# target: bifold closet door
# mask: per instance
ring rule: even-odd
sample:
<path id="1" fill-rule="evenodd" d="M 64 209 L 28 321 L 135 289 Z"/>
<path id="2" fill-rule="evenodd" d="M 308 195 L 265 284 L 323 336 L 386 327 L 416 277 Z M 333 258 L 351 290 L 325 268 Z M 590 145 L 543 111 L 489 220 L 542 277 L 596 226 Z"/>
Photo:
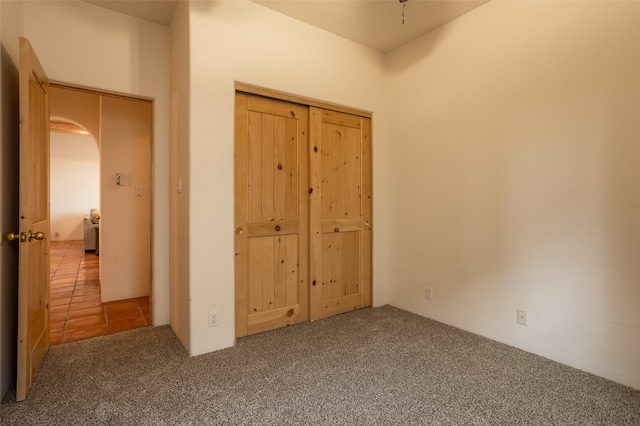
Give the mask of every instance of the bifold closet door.
<path id="1" fill-rule="evenodd" d="M 309 242 L 308 181 L 308 109 L 304 106 L 238 93 L 236 97 L 235 138 L 235 211 L 236 338 L 308 320 L 309 287 L 308 276 Z"/>
<path id="2" fill-rule="evenodd" d="M 314 320 L 371 305 L 372 291 L 372 236 L 371 143 L 369 118 L 312 107 L 310 111 L 310 176 L 312 191 L 310 195 L 310 319 Z"/>

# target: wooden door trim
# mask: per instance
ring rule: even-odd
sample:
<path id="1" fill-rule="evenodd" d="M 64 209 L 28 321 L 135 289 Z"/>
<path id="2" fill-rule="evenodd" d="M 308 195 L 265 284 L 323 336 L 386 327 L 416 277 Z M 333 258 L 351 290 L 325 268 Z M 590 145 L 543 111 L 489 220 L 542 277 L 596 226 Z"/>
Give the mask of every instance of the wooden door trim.
<path id="1" fill-rule="evenodd" d="M 235 82 L 235 91 L 255 96 L 257 96 L 294 103 L 310 107 L 317 107 L 322 109 L 345 113 L 367 118 L 372 118 L 373 113 L 365 111 L 313 99 L 264 88 L 239 82 Z"/>
<path id="2" fill-rule="evenodd" d="M 53 80 L 50 80 L 50 86 L 52 87 L 70 90 L 75 90 L 81 92 L 108 97 L 119 98 L 129 100 L 148 102 L 154 103 L 154 98 L 142 96 L 143 95 L 135 95 L 101 89 L 97 89 L 85 86 Z"/>
<path id="3" fill-rule="evenodd" d="M 235 265 L 235 337 L 247 336 L 248 324 L 248 290 L 245 284 L 248 276 L 246 261 L 248 251 L 245 239 L 240 237 L 246 227 L 247 207 L 246 200 L 238 195 L 238 189 L 247 185 L 247 176 L 245 158 L 248 154 L 246 145 L 244 141 L 247 137 L 247 127 L 243 116 L 246 112 L 247 106 L 247 97 L 237 93 L 235 93 L 235 108 L 234 175 L 234 220 L 236 228 L 234 237 Z"/>
<path id="4" fill-rule="evenodd" d="M 373 202 L 372 204 L 373 193 L 372 189 L 373 183 L 373 173 L 372 142 L 371 133 L 372 121 L 370 118 L 362 129 L 362 133 L 364 147 L 362 153 L 362 162 L 364 169 L 362 171 L 362 176 L 368 176 L 368 179 L 364 179 L 362 183 L 362 189 L 361 208 L 364 213 L 362 218 L 363 222 L 363 245 L 362 250 L 368 254 L 368 256 L 364 256 L 362 265 L 363 291 L 363 302 L 365 306 L 373 306 L 373 235 L 372 229 L 373 219 Z"/>

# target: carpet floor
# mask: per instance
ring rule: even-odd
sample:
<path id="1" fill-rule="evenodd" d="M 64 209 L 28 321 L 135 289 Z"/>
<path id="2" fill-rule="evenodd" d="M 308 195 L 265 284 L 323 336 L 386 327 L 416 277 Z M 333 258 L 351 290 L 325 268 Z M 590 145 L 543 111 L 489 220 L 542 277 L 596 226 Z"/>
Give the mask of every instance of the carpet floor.
<path id="1" fill-rule="evenodd" d="M 303 425 L 640 425 L 640 391 L 598 377 L 452 327 L 388 306 L 360 310 L 312 323 L 306 323 L 240 339 L 235 347 L 196 357 L 189 357 L 169 327 L 144 328 L 52 347 L 27 399 L 17 404 L 14 392 L 9 391 L 0 408 L 1 425 L 70 424 L 140 425 L 284 424 Z"/>

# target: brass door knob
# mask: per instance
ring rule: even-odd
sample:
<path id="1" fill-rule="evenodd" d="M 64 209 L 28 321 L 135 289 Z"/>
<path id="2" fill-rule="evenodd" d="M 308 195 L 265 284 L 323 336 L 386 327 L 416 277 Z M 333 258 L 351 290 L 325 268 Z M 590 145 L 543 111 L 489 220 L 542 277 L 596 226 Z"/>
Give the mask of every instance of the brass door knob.
<path id="1" fill-rule="evenodd" d="M 239 235 L 243 233 L 243 228 L 241 227 L 237 227 L 235 231 L 236 234 Z"/>
<path id="2" fill-rule="evenodd" d="M 28 233 L 28 240 L 31 241 L 32 239 L 41 240 L 45 239 L 45 235 L 43 232 L 39 232 L 33 233 L 30 231 Z"/>
<path id="3" fill-rule="evenodd" d="M 10 241 L 18 240 L 20 237 L 19 233 L 15 233 L 11 232 L 7 234 L 6 233 L 6 238 L 9 242 Z"/>

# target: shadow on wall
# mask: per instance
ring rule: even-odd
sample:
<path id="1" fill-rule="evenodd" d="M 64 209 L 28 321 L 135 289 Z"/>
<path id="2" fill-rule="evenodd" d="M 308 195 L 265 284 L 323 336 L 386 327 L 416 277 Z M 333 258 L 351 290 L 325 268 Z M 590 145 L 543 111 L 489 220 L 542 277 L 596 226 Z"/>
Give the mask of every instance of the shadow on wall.
<path id="1" fill-rule="evenodd" d="M 19 151 L 18 147 L 19 133 L 19 110 L 18 71 L 10 56 L 3 46 L 1 50 L 1 104 L 2 122 L 0 138 L 0 174 L 2 185 L 0 203 L 0 229 L 1 233 L 10 232 L 17 232 L 19 224 L 19 193 L 18 189 L 19 175 Z M 15 378 L 17 330 L 17 278 L 18 264 L 16 243 L 3 242 L 0 249 L 0 347 L 2 352 L 0 356 L 2 370 L 0 376 L 2 380 L 0 394 L 3 395 L 9 385 Z"/>

